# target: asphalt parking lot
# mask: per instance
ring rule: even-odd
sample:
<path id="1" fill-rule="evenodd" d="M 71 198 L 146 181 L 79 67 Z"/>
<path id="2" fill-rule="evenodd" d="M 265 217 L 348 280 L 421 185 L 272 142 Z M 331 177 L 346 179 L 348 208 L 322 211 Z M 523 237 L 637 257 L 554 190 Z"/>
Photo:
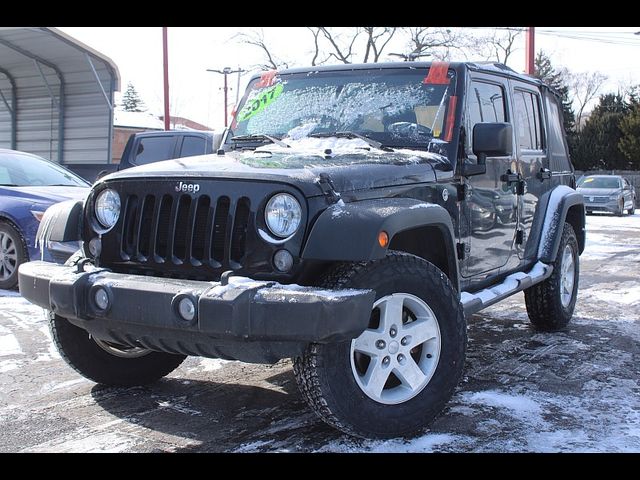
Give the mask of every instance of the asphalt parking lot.
<path id="1" fill-rule="evenodd" d="M 297 390 L 289 360 L 269 367 L 210 359 L 190 358 L 170 376 L 148 387 L 104 388 L 84 379 L 66 365 L 55 350 L 41 309 L 27 303 L 17 292 L 0 291 L 0 452 L 316 452 L 640 452 L 640 210 L 633 217 L 588 216 L 587 248 L 581 259 L 580 291 L 574 320 L 565 331 L 553 334 L 536 333 L 529 327 L 522 293 L 469 319 L 469 345 L 464 379 L 446 410 L 423 436 L 411 440 L 367 441 L 352 439 L 326 426 L 307 408 Z"/>

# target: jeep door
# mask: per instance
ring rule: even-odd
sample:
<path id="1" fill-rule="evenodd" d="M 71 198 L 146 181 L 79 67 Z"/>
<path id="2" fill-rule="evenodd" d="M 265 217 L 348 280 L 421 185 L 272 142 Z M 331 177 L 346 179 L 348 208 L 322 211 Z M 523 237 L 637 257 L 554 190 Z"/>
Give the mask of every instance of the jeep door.
<path id="1" fill-rule="evenodd" d="M 515 245 L 519 258 L 523 259 L 525 255 L 525 249 L 530 233 L 539 198 L 550 186 L 550 178 L 549 161 L 547 157 L 545 124 L 543 115 L 542 100 L 537 86 L 510 79 L 514 131 L 515 135 L 515 152 L 517 156 L 518 178 L 514 184 L 519 194 L 517 198 L 518 206 L 517 233 L 517 240 Z"/>
<path id="2" fill-rule="evenodd" d="M 461 213 L 461 232 L 466 252 L 461 269 L 463 277 L 476 277 L 480 280 L 491 275 L 503 267 L 508 268 L 514 263 L 518 263 L 514 250 L 517 221 L 517 200 L 514 188 L 502 180 L 503 175 L 516 171 L 516 161 L 514 156 L 508 157 L 486 157 L 486 174 L 470 176 L 466 179 L 467 189 L 467 199 L 460 203 Z M 477 159 L 472 150 L 474 124 L 489 122 L 512 122 L 507 99 L 508 81 L 499 77 L 475 73 L 471 77 L 466 91 L 465 114 L 464 122 L 466 135 L 465 148 L 466 162 L 476 163 Z"/>

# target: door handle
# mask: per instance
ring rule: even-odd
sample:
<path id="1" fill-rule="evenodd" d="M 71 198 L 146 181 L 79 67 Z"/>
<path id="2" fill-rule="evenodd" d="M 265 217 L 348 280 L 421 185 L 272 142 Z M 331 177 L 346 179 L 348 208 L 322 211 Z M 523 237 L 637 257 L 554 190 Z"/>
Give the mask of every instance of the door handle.
<path id="1" fill-rule="evenodd" d="M 509 170 L 507 173 L 503 174 L 500 176 L 500 180 L 507 183 L 508 184 L 512 184 L 520 181 L 521 177 L 522 176 L 518 173 L 511 173 Z"/>
<path id="2" fill-rule="evenodd" d="M 541 168 L 537 175 L 540 180 L 543 181 L 552 177 L 552 173 L 549 169 L 543 168 Z"/>

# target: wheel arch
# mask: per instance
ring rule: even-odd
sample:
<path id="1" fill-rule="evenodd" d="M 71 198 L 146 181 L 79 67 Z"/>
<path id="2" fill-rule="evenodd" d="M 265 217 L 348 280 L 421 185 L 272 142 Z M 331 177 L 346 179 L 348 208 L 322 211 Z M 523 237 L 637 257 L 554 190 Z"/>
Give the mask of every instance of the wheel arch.
<path id="1" fill-rule="evenodd" d="M 23 245 L 24 253 L 28 262 L 30 258 L 29 250 L 23 229 L 22 229 L 17 221 L 3 212 L 0 212 L 0 224 L 5 223 L 9 225 L 17 231 L 21 238 L 20 239 Z"/>
<path id="2" fill-rule="evenodd" d="M 580 254 L 584 251 L 586 242 L 585 213 L 584 200 L 582 195 L 566 185 L 559 185 L 540 199 L 540 204 L 542 208 L 538 208 L 538 218 L 534 221 L 535 233 L 537 249 L 537 259 L 547 263 L 553 262 L 556 257 L 561 240 L 563 230 L 562 226 L 567 222 L 572 226 L 576 235 Z"/>
<path id="3" fill-rule="evenodd" d="M 443 207 L 408 198 L 387 198 L 343 204 L 334 204 L 322 212 L 312 227 L 301 256 L 304 260 L 337 261 L 357 262 L 374 260 L 383 258 L 389 250 L 397 250 L 413 254 L 433 263 L 447 275 L 457 291 L 459 291 L 459 279 L 453 227 L 450 215 Z M 389 244 L 382 248 L 378 241 L 378 236 L 381 231 L 387 232 Z"/>

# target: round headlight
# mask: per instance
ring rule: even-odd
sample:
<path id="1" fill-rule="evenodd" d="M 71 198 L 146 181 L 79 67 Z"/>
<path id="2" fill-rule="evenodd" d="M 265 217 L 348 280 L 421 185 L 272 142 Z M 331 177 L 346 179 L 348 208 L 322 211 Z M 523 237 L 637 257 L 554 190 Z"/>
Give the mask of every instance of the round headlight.
<path id="1" fill-rule="evenodd" d="M 121 205 L 120 198 L 117 192 L 111 189 L 107 189 L 98 194 L 95 203 L 95 214 L 98 221 L 104 228 L 110 229 L 115 225 L 119 217 Z"/>
<path id="2" fill-rule="evenodd" d="M 284 238 L 291 236 L 298 230 L 301 221 L 302 211 L 299 203 L 291 194 L 281 193 L 273 196 L 266 205 L 265 214 L 265 220 L 270 232 L 279 237 Z"/>

